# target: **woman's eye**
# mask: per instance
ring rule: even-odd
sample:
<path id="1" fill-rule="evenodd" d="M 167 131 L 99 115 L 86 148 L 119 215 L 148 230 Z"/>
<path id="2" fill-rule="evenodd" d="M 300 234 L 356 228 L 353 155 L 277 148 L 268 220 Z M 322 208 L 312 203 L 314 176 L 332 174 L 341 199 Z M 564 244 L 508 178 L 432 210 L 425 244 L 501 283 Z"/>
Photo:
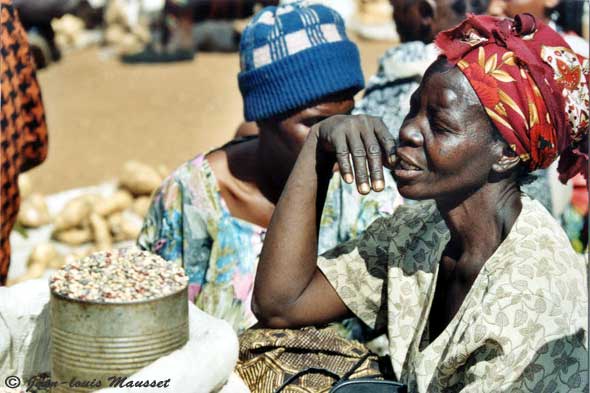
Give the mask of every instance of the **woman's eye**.
<path id="1" fill-rule="evenodd" d="M 438 121 L 434 120 L 435 121 L 430 121 L 431 129 L 436 133 L 443 134 L 447 133 L 451 133 L 453 131 L 450 131 L 448 127 L 445 126 L 445 125 Z"/>

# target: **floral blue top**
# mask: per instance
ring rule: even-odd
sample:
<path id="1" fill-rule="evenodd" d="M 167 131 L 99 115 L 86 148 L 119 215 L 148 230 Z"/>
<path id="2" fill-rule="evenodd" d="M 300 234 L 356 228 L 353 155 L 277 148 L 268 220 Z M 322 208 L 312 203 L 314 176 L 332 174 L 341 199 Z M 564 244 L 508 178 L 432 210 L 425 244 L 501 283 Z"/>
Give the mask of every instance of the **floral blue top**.
<path id="1" fill-rule="evenodd" d="M 139 247 L 157 253 L 165 259 L 183 265 L 189 278 L 189 299 L 206 312 L 227 321 L 239 332 L 253 325 L 256 320 L 250 309 L 250 305 L 257 263 L 267 229 L 232 216 L 220 194 L 217 180 L 204 154 L 199 156 L 182 165 L 165 180 L 154 196 L 138 240 Z M 375 218 L 391 212 L 401 201 L 390 173 L 386 173 L 386 189 L 382 192 L 361 196 L 353 185 L 347 185 L 337 172 L 331 181 L 320 225 L 319 246 L 320 253 L 361 234 Z"/>

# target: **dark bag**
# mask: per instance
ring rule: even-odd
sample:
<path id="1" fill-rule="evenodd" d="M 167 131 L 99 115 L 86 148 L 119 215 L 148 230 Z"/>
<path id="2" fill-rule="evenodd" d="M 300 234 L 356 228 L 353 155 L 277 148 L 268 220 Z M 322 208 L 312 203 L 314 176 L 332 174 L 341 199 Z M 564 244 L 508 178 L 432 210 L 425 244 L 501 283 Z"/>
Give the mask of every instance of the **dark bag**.
<path id="1" fill-rule="evenodd" d="M 330 393 L 407 393 L 407 386 L 398 382 L 374 379 L 372 378 L 362 378 L 343 381 L 336 384 L 334 386 L 330 391 Z"/>
<path id="2" fill-rule="evenodd" d="M 334 373 L 326 369 L 320 368 L 310 367 L 293 375 L 278 388 L 274 393 L 280 393 L 298 378 L 306 374 L 313 373 L 320 373 L 334 378 L 336 381 L 328 393 L 407 393 L 407 386 L 398 382 L 379 379 L 372 377 L 368 377 L 353 379 L 349 379 L 350 377 L 370 355 L 368 354 L 362 357 L 345 375 L 341 377 Z"/>

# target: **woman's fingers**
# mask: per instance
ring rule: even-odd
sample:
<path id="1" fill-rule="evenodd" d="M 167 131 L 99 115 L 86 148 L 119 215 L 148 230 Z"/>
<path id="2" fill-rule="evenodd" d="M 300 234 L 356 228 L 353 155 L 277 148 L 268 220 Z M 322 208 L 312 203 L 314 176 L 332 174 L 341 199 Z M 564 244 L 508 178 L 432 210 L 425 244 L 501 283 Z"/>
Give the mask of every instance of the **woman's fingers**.
<path id="1" fill-rule="evenodd" d="M 395 166 L 397 146 L 396 140 L 391 134 L 381 119 L 374 119 L 373 123 L 374 123 L 375 134 L 381 145 L 383 154 L 383 161 L 386 167 L 388 167 L 391 169 Z"/>
<path id="2" fill-rule="evenodd" d="M 395 141 L 381 120 L 370 116 L 341 116 L 335 116 L 320 123 L 319 130 L 320 145 L 324 151 L 335 153 L 341 176 L 349 184 L 356 180 L 357 190 L 362 194 L 368 194 L 371 188 L 376 191 L 381 191 L 385 188 L 383 169 L 383 164 L 392 166 L 395 160 Z"/>
<path id="3" fill-rule="evenodd" d="M 371 122 L 368 118 L 364 118 L 366 126 L 364 132 L 360 133 L 365 146 L 368 168 L 372 187 L 374 191 L 382 191 L 385 185 L 384 181 L 382 157 L 382 149 L 375 135 Z"/>
<path id="4" fill-rule="evenodd" d="M 349 153 L 347 149 L 346 151 L 338 152 L 336 154 L 337 161 L 340 173 L 342 177 L 346 183 L 351 184 L 354 180 L 353 172 L 352 167 L 350 162 Z"/>
<path id="5" fill-rule="evenodd" d="M 332 142 L 332 148 L 334 149 L 340 173 L 345 182 L 349 184 L 353 183 L 354 179 L 353 171 L 349 156 L 350 155 L 347 142 L 345 132 L 342 130 L 333 133 L 331 138 Z"/>
<path id="6" fill-rule="evenodd" d="M 369 193 L 371 188 L 369 184 L 369 175 L 367 169 L 367 153 L 365 145 L 361 137 L 359 132 L 348 132 L 347 135 L 349 150 L 351 154 L 354 167 L 354 175 L 359 193 L 364 195 Z"/>

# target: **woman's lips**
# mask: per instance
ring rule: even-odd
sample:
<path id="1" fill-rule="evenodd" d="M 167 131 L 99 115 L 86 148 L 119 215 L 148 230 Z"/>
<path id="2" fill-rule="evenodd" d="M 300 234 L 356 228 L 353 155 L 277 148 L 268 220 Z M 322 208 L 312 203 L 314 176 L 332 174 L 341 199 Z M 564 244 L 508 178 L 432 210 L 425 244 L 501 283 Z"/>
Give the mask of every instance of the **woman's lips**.
<path id="1" fill-rule="evenodd" d="M 402 156 L 398 155 L 397 158 L 393 173 L 396 178 L 406 180 L 414 179 L 422 174 L 422 169 L 415 165 L 409 162 Z"/>
<path id="2" fill-rule="evenodd" d="M 419 171 L 420 169 L 420 168 L 407 162 L 402 159 L 402 160 L 399 161 L 399 167 L 404 170 L 414 170 Z"/>

